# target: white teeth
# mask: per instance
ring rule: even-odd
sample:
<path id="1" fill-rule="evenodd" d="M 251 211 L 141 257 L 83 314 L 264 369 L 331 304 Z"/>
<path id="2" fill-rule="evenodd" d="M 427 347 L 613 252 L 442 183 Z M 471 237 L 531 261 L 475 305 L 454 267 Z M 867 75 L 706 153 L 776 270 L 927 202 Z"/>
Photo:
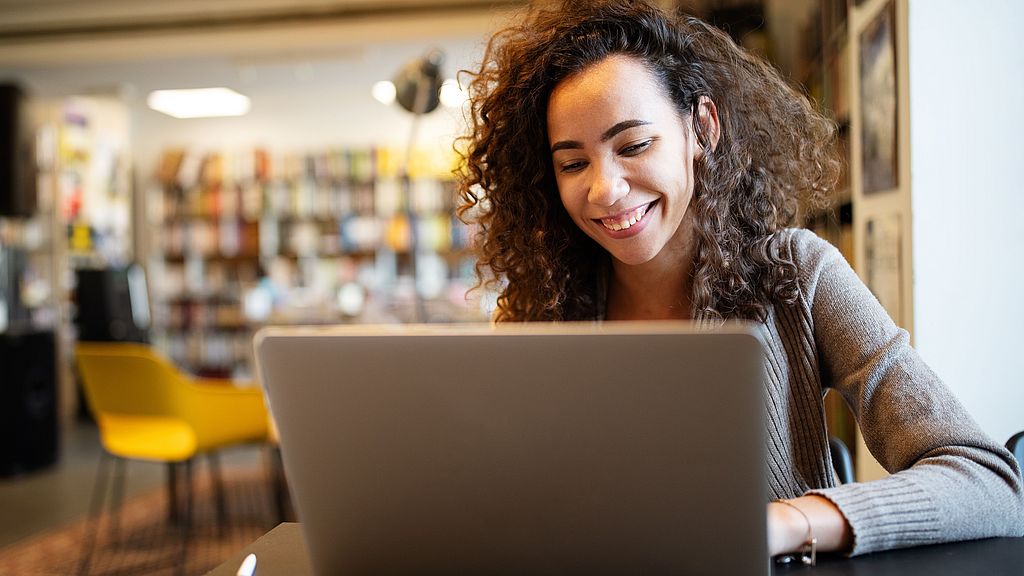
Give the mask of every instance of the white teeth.
<path id="1" fill-rule="evenodd" d="M 627 229 L 641 220 L 645 214 L 647 206 L 645 205 L 630 213 L 624 220 L 618 221 L 613 221 L 609 219 L 603 219 L 602 224 L 607 228 L 611 230 L 616 231 Z"/>

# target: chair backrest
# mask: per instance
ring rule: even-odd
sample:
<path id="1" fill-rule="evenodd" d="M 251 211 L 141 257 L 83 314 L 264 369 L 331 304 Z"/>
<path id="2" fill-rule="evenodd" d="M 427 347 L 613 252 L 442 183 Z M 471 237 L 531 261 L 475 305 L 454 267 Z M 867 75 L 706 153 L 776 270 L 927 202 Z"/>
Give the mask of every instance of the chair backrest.
<path id="1" fill-rule="evenodd" d="M 1024 430 L 1013 435 L 1006 443 L 1006 448 L 1013 454 L 1020 464 L 1023 469 L 1024 467 Z"/>
<path id="2" fill-rule="evenodd" d="M 119 342 L 115 343 L 89 343 L 76 344 L 75 354 L 87 401 L 94 414 L 113 414 L 159 416 L 176 416 L 181 413 L 185 383 L 176 368 L 143 344 Z"/>
<path id="3" fill-rule="evenodd" d="M 265 440 L 267 432 L 268 415 L 262 392 L 258 387 L 238 388 L 225 384 L 215 385 L 193 378 L 182 372 L 147 345 L 127 342 L 85 342 L 76 345 L 75 354 L 90 409 L 104 430 L 103 421 L 109 425 L 116 415 L 121 422 L 126 417 L 156 417 L 184 429 L 194 438 L 195 449 L 203 451 L 236 443 Z"/>
<path id="4" fill-rule="evenodd" d="M 829 436 L 829 446 L 833 464 L 835 470 L 838 478 L 843 484 L 849 484 L 854 482 L 854 471 L 852 459 L 850 451 L 844 442 L 836 436 Z"/>

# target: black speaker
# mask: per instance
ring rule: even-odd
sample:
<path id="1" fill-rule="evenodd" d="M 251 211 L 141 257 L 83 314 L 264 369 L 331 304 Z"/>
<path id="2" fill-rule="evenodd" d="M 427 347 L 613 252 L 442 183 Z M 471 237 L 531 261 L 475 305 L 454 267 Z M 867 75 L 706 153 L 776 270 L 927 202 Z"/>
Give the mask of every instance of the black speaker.
<path id="1" fill-rule="evenodd" d="M 149 317 L 148 298 L 144 272 L 140 265 L 96 269 L 76 269 L 75 308 L 75 323 L 78 333 L 76 338 L 80 341 L 115 341 L 148 342 Z"/>
<path id="2" fill-rule="evenodd" d="M 0 334 L 0 476 L 10 476 L 43 468 L 55 464 L 58 454 L 58 431 L 55 350 L 55 337 L 52 331 Z"/>
<path id="3" fill-rule="evenodd" d="M 29 122 L 25 94 L 17 84 L 0 84 L 0 216 L 19 217 L 30 217 L 36 212 L 36 192 L 34 138 Z"/>
<path id="4" fill-rule="evenodd" d="M 23 304 L 19 284 L 23 271 L 28 267 L 28 253 L 23 249 L 12 247 L 6 248 L 0 243 L 0 298 L 6 305 L 6 327 L 0 321 L 0 332 L 8 331 L 15 332 L 25 329 L 31 325 L 31 311 Z"/>

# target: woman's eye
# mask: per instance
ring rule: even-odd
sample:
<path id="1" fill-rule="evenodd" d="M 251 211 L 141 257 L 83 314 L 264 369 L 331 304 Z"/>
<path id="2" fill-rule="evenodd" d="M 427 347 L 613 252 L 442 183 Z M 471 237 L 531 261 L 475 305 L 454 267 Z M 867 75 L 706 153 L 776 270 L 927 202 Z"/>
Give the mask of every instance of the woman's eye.
<path id="1" fill-rule="evenodd" d="M 624 147 L 620 152 L 620 154 L 626 156 L 633 156 L 638 154 L 649 148 L 653 141 L 649 139 Z"/>
<path id="2" fill-rule="evenodd" d="M 583 161 L 572 161 L 560 165 L 560 171 L 563 173 L 568 173 L 577 172 L 581 170 L 585 167 L 586 163 Z"/>

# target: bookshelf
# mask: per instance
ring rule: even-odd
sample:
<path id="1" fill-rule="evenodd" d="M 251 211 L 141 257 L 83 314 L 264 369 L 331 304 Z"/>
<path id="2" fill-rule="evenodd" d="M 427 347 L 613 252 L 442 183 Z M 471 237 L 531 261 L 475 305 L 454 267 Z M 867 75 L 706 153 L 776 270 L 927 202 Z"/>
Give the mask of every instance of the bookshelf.
<path id="1" fill-rule="evenodd" d="M 473 258 L 466 246 L 471 233 L 455 216 L 455 191 L 451 176 L 453 156 L 440 150 L 416 150 L 411 157 L 407 179 L 401 175 L 400 154 L 391 148 L 336 148 L 310 153 L 275 153 L 262 149 L 204 152 L 181 149 L 164 151 L 149 199 L 154 255 L 149 265 L 153 281 L 155 342 L 180 365 L 196 373 L 211 376 L 252 376 L 251 342 L 254 331 L 264 325 L 366 322 L 447 322 L 484 321 L 488 317 L 477 299 L 465 292 L 473 283 Z"/>
<path id="2" fill-rule="evenodd" d="M 77 338 L 75 328 L 75 279 L 77 269 L 124 265 L 133 258 L 132 196 L 129 115 L 126 105 L 116 96 L 89 95 L 46 99 L 30 98 L 26 104 L 34 143 L 35 212 L 28 219 L 0 222 L 0 251 L 8 252 L 7 262 L 15 273 L 9 275 L 8 286 L 0 289 L 16 296 L 18 310 L 9 311 L 10 330 L 18 330 L 17 323 L 37 329 L 53 330 L 56 337 L 56 370 L 58 413 L 62 422 L 83 411 L 73 372 L 73 345 Z"/>
<path id="3" fill-rule="evenodd" d="M 807 86 L 810 97 L 838 123 L 845 167 L 834 203 L 822 212 L 804 214 L 808 227 L 837 246 L 896 323 L 913 334 L 913 275 L 911 253 L 911 205 L 910 201 L 907 0 L 820 0 L 812 5 L 816 15 L 808 21 L 797 78 Z M 844 402 L 831 392 L 825 397 L 829 430 L 856 449 L 857 478 L 864 481 L 884 476 L 885 472 L 869 454 Z"/>
<path id="4" fill-rule="evenodd" d="M 850 170 L 851 148 L 850 71 L 851 67 L 849 7 L 847 0 L 818 0 L 811 4 L 811 14 L 801 35 L 802 40 L 794 76 L 806 89 L 808 95 L 821 111 L 836 122 L 838 129 L 838 145 L 843 168 L 833 196 L 827 206 L 813 209 L 804 207 L 802 217 L 805 226 L 837 247 L 851 265 L 856 267 L 854 231 L 854 205 Z M 830 434 L 839 438 L 852 448 L 857 445 L 856 423 L 851 412 L 839 395 L 830 391 L 825 398 L 827 426 Z"/>
<path id="5" fill-rule="evenodd" d="M 819 110 L 835 121 L 838 128 L 838 146 L 842 161 L 842 171 L 830 204 L 826 208 L 804 212 L 804 219 L 809 227 L 838 247 L 852 265 L 854 261 L 852 241 L 852 217 L 853 211 L 851 181 L 849 167 L 851 163 L 850 128 L 851 123 L 849 73 L 851 64 L 850 45 L 849 10 L 847 0 L 817 0 L 812 6 L 812 13 L 801 35 L 802 41 L 795 75 Z"/>

